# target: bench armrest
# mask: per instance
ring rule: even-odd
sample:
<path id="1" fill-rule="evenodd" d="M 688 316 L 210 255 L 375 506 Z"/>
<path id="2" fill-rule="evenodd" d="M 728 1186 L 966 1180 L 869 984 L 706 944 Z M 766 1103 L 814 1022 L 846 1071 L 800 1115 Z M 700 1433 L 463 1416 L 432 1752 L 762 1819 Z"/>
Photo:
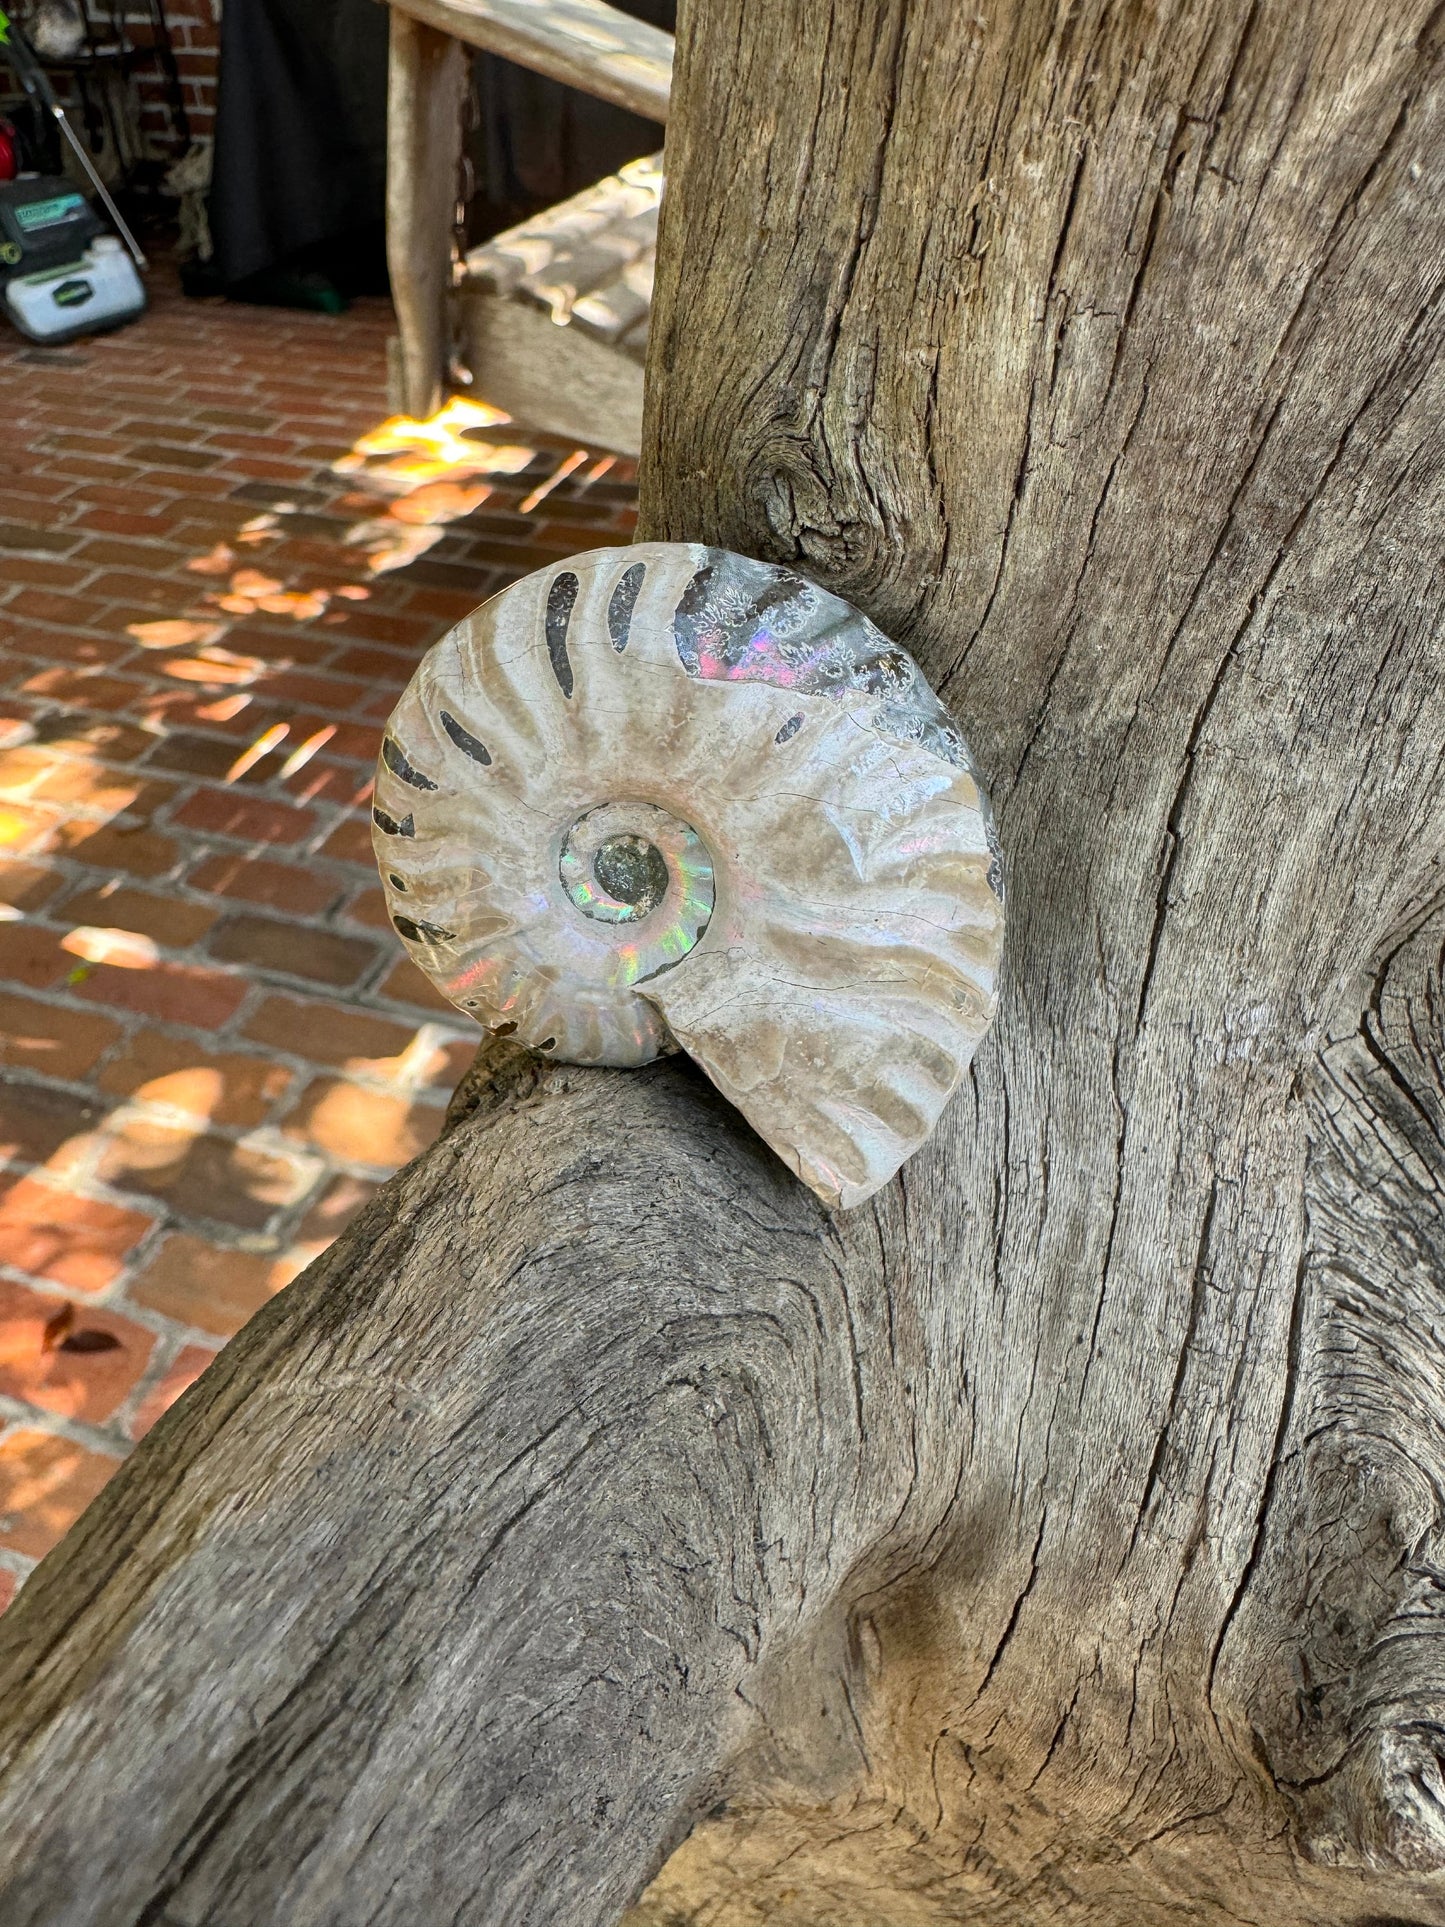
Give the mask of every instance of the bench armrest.
<path id="1" fill-rule="evenodd" d="M 599 0 L 388 0 L 393 7 L 425 25 L 474 46 L 496 54 L 652 120 L 664 123 L 668 112 L 674 42 L 672 36 Z"/>

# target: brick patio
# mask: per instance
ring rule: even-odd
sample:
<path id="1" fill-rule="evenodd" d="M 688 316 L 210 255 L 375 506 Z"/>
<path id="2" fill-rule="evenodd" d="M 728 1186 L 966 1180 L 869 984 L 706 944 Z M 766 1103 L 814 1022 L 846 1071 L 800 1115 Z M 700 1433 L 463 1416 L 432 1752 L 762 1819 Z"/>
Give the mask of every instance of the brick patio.
<path id="1" fill-rule="evenodd" d="M 342 319 L 187 300 L 158 268 L 145 321 L 114 336 L 49 351 L 0 335 L 0 396 L 7 424 L 0 490 L 0 1155 L 0 1604 L 228 1335 L 326 1245 L 380 1181 L 430 1141 L 478 1033 L 430 991 L 389 930 L 370 852 L 367 810 L 381 723 L 421 652 L 454 621 L 514 576 L 580 549 L 629 539 L 634 520 L 631 466 L 533 436 L 477 404 L 452 410 L 422 431 L 384 424 L 385 303 L 361 303 Z"/>

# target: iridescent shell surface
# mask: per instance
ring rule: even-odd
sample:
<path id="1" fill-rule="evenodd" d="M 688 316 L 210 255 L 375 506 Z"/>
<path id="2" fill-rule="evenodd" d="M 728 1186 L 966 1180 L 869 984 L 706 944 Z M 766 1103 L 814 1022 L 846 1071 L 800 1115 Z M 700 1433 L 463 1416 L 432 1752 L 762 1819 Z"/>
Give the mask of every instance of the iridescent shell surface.
<path id="1" fill-rule="evenodd" d="M 851 606 L 788 570 L 699 545 L 645 544 L 588 553 L 519 581 L 482 606 L 429 651 L 392 715 L 377 776 L 374 841 L 393 922 L 414 959 L 448 999 L 486 1026 L 571 1062 L 631 1066 L 681 1045 L 783 1160 L 830 1205 L 853 1206 L 882 1186 L 931 1131 L 991 1018 L 1004 927 L 998 847 L 961 736 L 908 655 Z"/>

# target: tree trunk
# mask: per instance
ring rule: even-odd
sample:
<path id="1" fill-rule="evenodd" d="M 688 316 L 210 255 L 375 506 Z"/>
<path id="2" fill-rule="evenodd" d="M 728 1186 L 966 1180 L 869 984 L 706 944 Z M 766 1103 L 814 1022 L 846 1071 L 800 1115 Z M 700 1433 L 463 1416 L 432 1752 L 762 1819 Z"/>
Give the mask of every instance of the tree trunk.
<path id="1" fill-rule="evenodd" d="M 651 363 L 645 530 L 794 562 L 910 646 L 963 723 L 992 791 L 1007 860 L 1010 926 L 999 1020 L 932 1141 L 869 1206 L 830 1220 L 685 1064 L 573 1073 L 494 1045 L 458 1098 L 456 1127 L 233 1343 L 43 1565 L 3 1623 L 11 1664 L 0 1698 L 0 1918 L 19 1927 L 611 1924 L 651 1878 L 633 1927 L 1173 1927 L 1401 1927 L 1445 1922 L 1445 1034 L 1445 662 L 1440 645 L 1445 197 L 1440 20 L 1422 0 L 1207 0 L 1158 6 L 943 0 L 697 0 L 681 30 Z"/>

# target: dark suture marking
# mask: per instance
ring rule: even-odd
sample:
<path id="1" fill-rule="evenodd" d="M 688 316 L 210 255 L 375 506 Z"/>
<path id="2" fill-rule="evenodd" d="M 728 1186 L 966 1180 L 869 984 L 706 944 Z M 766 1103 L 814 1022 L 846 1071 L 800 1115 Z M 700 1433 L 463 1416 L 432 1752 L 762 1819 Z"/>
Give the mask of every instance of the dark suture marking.
<path id="1" fill-rule="evenodd" d="M 389 872 L 389 880 L 393 887 L 399 891 L 405 893 L 409 890 L 409 886 L 401 876 L 394 872 Z"/>
<path id="2" fill-rule="evenodd" d="M 406 837 L 415 837 L 414 817 L 410 814 L 399 821 L 375 804 L 372 811 L 373 820 L 385 834 Z"/>
<path id="3" fill-rule="evenodd" d="M 422 791 L 437 791 L 438 784 L 414 767 L 397 742 L 388 735 L 383 741 L 382 758 L 387 768 L 402 781 L 410 786 Z"/>
<path id="4" fill-rule="evenodd" d="M 614 650 L 618 653 L 624 652 L 628 644 L 633 611 L 646 575 L 646 565 L 637 562 L 626 570 L 614 588 L 608 605 L 607 620 L 609 634 Z"/>
<path id="5" fill-rule="evenodd" d="M 442 709 L 439 713 L 440 723 L 453 744 L 472 759 L 483 765 L 491 765 L 492 759 L 485 745 L 471 733 L 448 712 Z"/>
<path id="6" fill-rule="evenodd" d="M 563 571 L 554 578 L 549 589 L 545 617 L 545 629 L 548 652 L 554 675 L 565 698 L 571 699 L 574 687 L 574 676 L 567 649 L 567 637 L 572 612 L 579 589 L 579 578 L 572 571 Z"/>
<path id="7" fill-rule="evenodd" d="M 775 737 L 775 744 L 783 745 L 792 739 L 800 730 L 804 721 L 803 715 L 799 713 L 789 718 L 777 731 Z"/>
<path id="8" fill-rule="evenodd" d="M 404 915 L 394 913 L 391 919 L 400 936 L 410 941 L 452 942 L 456 940 L 455 933 L 425 921 L 418 921 Z"/>

